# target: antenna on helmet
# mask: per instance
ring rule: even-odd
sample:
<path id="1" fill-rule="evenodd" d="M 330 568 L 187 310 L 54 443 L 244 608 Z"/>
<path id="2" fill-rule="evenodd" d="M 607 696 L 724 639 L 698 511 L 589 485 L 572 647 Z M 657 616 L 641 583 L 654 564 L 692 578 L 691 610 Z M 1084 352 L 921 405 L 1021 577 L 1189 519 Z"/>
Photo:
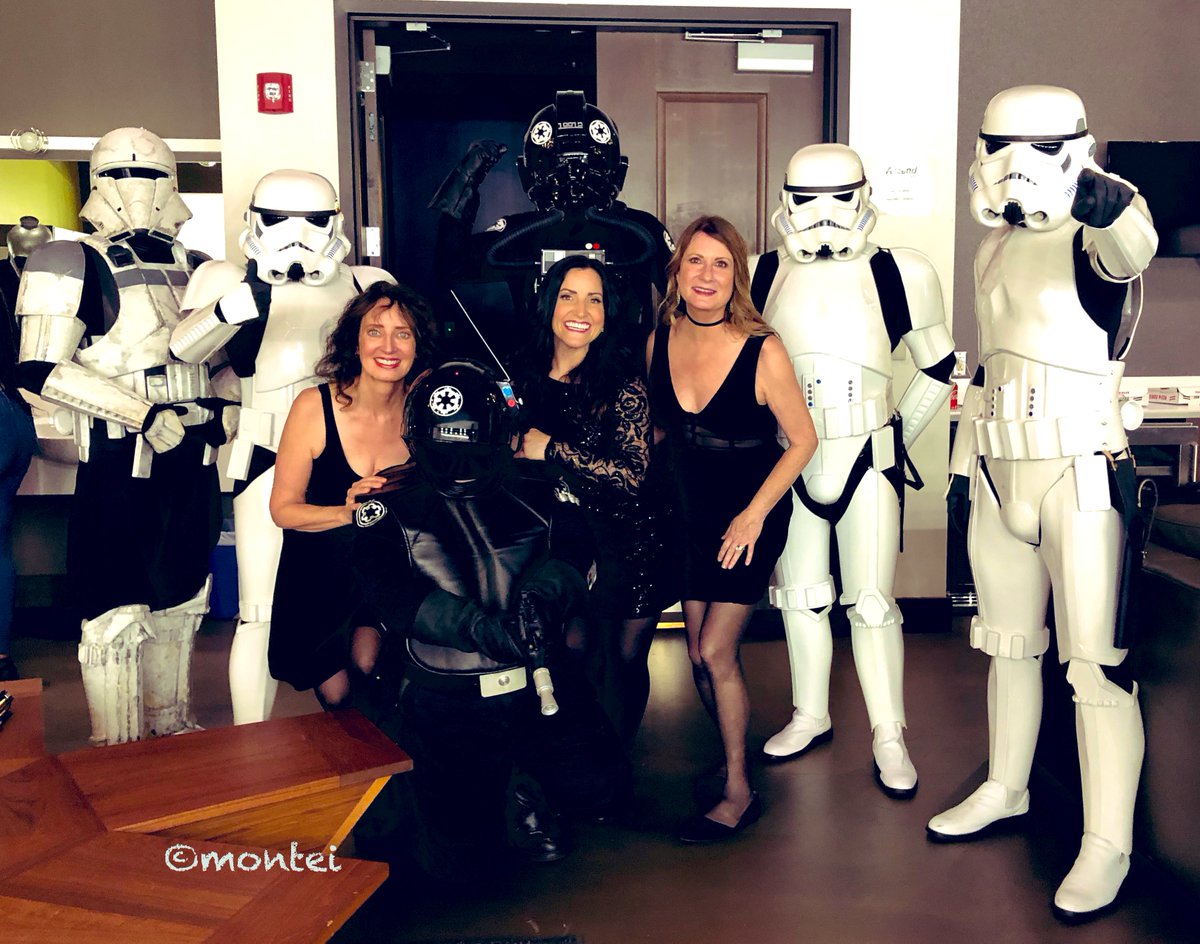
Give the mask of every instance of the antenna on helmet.
<path id="1" fill-rule="evenodd" d="M 483 344 L 487 351 L 499 368 L 502 378 L 499 387 L 506 400 L 508 406 L 513 409 L 519 405 L 514 393 L 511 384 L 511 379 L 506 369 L 493 350 L 483 334 L 454 290 L 450 289 L 450 294 Z"/>

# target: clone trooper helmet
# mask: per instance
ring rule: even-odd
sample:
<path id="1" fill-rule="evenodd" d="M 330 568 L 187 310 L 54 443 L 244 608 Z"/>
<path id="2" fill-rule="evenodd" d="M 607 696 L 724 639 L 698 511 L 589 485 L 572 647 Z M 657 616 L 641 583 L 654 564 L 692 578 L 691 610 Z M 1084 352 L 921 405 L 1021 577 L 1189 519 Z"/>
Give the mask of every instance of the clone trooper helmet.
<path id="1" fill-rule="evenodd" d="M 1023 225 L 1033 230 L 1053 230 L 1069 221 L 1079 172 L 1086 167 L 1098 169 L 1093 157 L 1097 145 L 1089 133 L 1083 103 L 1073 91 L 1053 86 L 1018 86 L 998 93 L 986 108 L 968 179 L 971 215 L 986 226 Z"/>
<path id="2" fill-rule="evenodd" d="M 351 247 L 344 231 L 344 221 L 335 189 L 327 179 L 316 173 L 297 170 L 276 170 L 264 176 L 255 187 L 245 216 L 246 228 L 239 238 L 239 244 L 247 259 L 256 261 L 259 278 L 276 286 L 292 280 L 319 287 L 333 279 Z"/>
<path id="3" fill-rule="evenodd" d="M 513 458 L 512 439 L 517 429 L 515 401 L 502 390 L 502 383 L 495 373 L 480 363 L 469 359 L 455 359 L 442 364 L 419 377 L 407 395 L 405 408 L 406 432 L 404 438 L 418 467 L 440 493 L 455 496 L 475 495 L 487 490 L 504 472 Z"/>
<path id="4" fill-rule="evenodd" d="M 17 225 L 9 230 L 6 241 L 10 263 L 17 273 L 21 273 L 28 258 L 34 250 L 54 239 L 52 232 L 47 226 L 40 224 L 38 218 L 33 216 L 23 216 Z"/>
<path id="5" fill-rule="evenodd" d="M 628 167 L 628 159 L 621 156 L 617 128 L 604 112 L 587 102 L 583 93 L 578 91 L 558 91 L 554 104 L 542 109 L 534 116 L 525 135 L 522 156 L 516 160 L 522 184 L 533 203 L 541 210 L 578 206 L 605 209 L 610 206 L 623 186 Z"/>
<path id="6" fill-rule="evenodd" d="M 175 159 L 173 153 L 158 136 L 142 128 L 120 128 L 102 136 L 93 149 L 90 162 L 91 193 L 80 212 L 80 217 L 90 223 L 101 236 L 118 239 L 140 232 L 172 241 L 191 214 L 178 194 Z"/>
<path id="7" fill-rule="evenodd" d="M 822 257 L 848 261 L 861 254 L 879 213 L 869 199 L 871 190 L 859 156 L 849 147 L 839 144 L 816 144 L 799 149 L 789 161 L 780 197 L 781 205 L 772 216 L 772 223 L 784 239 L 784 249 L 796 261 L 806 264 Z"/>

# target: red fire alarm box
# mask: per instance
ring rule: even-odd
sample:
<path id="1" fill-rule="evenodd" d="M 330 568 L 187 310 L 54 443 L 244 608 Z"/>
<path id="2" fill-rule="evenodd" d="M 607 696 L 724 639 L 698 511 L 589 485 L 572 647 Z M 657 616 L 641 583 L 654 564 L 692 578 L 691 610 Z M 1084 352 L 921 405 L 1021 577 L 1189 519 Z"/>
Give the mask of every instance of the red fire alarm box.
<path id="1" fill-rule="evenodd" d="M 287 73 L 272 72 L 257 74 L 258 108 L 259 113 L 293 113 L 292 75 Z"/>

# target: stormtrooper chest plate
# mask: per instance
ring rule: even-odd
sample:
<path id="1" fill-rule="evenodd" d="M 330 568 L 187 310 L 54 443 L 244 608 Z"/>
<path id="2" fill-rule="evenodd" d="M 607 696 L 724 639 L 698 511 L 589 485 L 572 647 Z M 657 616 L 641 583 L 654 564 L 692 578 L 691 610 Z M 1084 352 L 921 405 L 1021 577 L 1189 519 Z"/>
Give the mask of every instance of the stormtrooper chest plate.
<path id="1" fill-rule="evenodd" d="M 326 341 L 344 307 L 357 293 L 351 271 L 343 265 L 333 280 L 319 287 L 292 282 L 273 287 L 270 310 L 256 359 L 253 385 L 255 392 L 269 392 L 313 378 L 316 363 L 324 354 Z"/>
<path id="2" fill-rule="evenodd" d="M 103 376 L 116 377 L 167 364 L 173 360 L 167 348 L 171 332 L 180 319 L 180 305 L 190 274 L 185 249 L 177 242 L 172 247 L 173 261 L 169 263 L 144 263 L 124 244 L 93 237 L 82 241 L 98 252 L 111 275 L 110 289 L 115 288 L 115 315 L 102 335 L 93 335 L 90 344 L 78 352 L 76 361 Z"/>
<path id="3" fill-rule="evenodd" d="M 866 256 L 845 262 L 823 260 L 803 265 L 783 259 L 766 304 L 764 318 L 779 334 L 791 358 L 820 438 L 855 435 L 881 427 L 892 412 L 891 393 L 892 366 L 890 341 L 872 271 Z"/>
<path id="4" fill-rule="evenodd" d="M 1078 224 L 1041 234 L 1007 227 L 987 236 L 976 258 L 976 309 L 979 325 L 981 358 L 1002 351 L 1056 366 L 1101 374 L 1108 372 L 1108 343 L 1106 333 L 1092 321 L 1081 303 L 1076 288 L 1073 242 Z"/>

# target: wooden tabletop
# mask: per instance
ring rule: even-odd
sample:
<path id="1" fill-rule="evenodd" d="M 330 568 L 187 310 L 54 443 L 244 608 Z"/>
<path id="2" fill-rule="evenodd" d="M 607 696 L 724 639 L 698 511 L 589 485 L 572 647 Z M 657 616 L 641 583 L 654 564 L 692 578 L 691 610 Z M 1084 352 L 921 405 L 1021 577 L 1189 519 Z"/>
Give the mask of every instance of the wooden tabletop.
<path id="1" fill-rule="evenodd" d="M 334 849 L 392 774 L 411 770 L 411 759 L 356 711 L 322 713 L 75 752 L 57 757 L 43 756 L 39 681 L 4 683 L 16 700 L 13 718 L 0 737 L 0 941 L 46 941 L 48 931 L 73 942 L 326 941 L 387 877 L 386 864 L 340 858 Z"/>

